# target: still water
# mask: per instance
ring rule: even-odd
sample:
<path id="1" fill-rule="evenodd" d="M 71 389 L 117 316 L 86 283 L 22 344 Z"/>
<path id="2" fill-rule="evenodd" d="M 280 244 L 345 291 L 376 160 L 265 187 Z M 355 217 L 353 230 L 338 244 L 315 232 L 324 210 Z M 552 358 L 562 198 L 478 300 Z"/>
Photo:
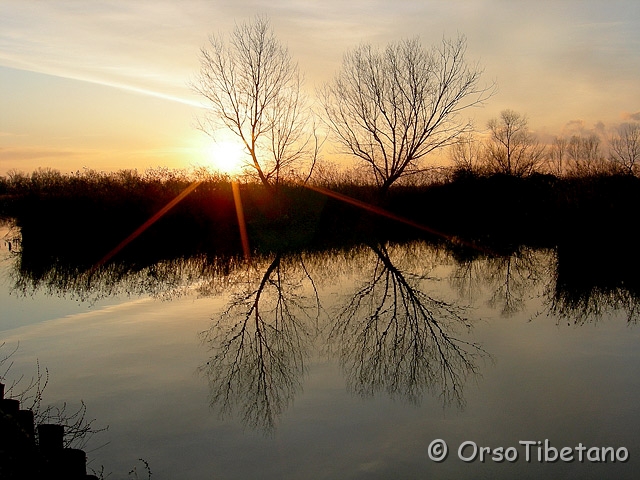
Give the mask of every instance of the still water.
<path id="1" fill-rule="evenodd" d="M 0 276 L 0 339 L 5 353 L 19 345 L 6 379 L 34 376 L 37 363 L 50 372 L 43 403 L 73 407 L 84 401 L 94 426 L 109 428 L 92 436 L 86 445 L 90 468 L 115 479 L 130 478 L 132 468 L 145 479 L 144 459 L 155 479 L 618 478 L 631 478 L 640 460 L 640 415 L 640 345 L 638 297 L 621 282 L 602 286 L 584 281 L 590 260 L 564 262 L 561 251 L 519 247 L 508 253 L 462 252 L 418 241 L 397 244 L 385 242 L 321 252 L 286 253 L 256 256 L 249 262 L 195 256 L 134 269 L 114 264 L 97 272 L 72 274 L 60 267 L 35 274 L 22 264 L 19 244 L 3 242 Z M 434 440 L 446 441 L 448 456 L 439 462 L 432 459 L 438 452 Z M 613 447 L 605 463 L 588 460 L 587 449 L 602 459 L 602 447 Z M 566 447 L 565 460 L 545 461 Z M 480 459 L 480 447 L 491 449 Z"/>

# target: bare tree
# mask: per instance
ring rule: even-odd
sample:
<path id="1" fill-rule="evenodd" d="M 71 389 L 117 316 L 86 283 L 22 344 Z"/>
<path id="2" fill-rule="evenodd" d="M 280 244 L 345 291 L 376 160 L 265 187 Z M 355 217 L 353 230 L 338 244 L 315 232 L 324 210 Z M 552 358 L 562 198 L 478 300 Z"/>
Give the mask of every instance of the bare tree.
<path id="1" fill-rule="evenodd" d="M 315 161 L 318 148 L 317 135 L 307 132 L 311 114 L 306 98 L 302 92 L 302 78 L 286 47 L 278 41 L 266 17 L 258 16 L 250 23 L 237 24 L 227 43 L 222 37 L 209 36 L 209 48 L 202 48 L 200 52 L 200 71 L 192 85 L 193 90 L 208 102 L 208 111 L 199 121 L 198 128 L 213 137 L 219 128 L 226 128 L 238 137 L 248 153 L 247 166 L 257 174 L 263 184 L 268 187 L 277 184 L 283 174 L 308 157 Z"/>
<path id="2" fill-rule="evenodd" d="M 544 159 L 544 146 L 540 145 L 537 139 L 528 129 L 528 122 L 527 117 L 508 109 L 501 112 L 500 118 L 491 119 L 488 123 L 490 136 L 486 146 L 486 160 L 491 170 L 495 172 L 518 176 L 525 176 L 535 172 Z"/>
<path id="3" fill-rule="evenodd" d="M 557 176 L 562 176 L 565 172 L 567 167 L 566 165 L 568 144 L 568 140 L 564 137 L 555 137 L 549 149 L 547 160 L 548 162 L 548 171 Z"/>
<path id="4" fill-rule="evenodd" d="M 474 174 L 479 173 L 482 169 L 482 157 L 483 153 L 481 144 L 472 132 L 467 133 L 469 134 L 461 135 L 454 144 L 450 147 L 449 156 L 454 165 L 455 171 L 459 173 L 465 173 Z"/>
<path id="5" fill-rule="evenodd" d="M 452 144 L 460 134 L 471 130 L 470 122 L 459 119 L 459 113 L 466 108 L 483 103 L 492 93 L 492 88 L 478 86 L 482 71 L 477 64 L 470 65 L 465 61 L 466 39 L 462 36 L 454 40 L 443 39 L 441 46 L 426 49 L 417 38 L 389 44 L 383 50 L 364 44 L 345 54 L 340 71 L 332 82 L 325 85 L 321 93 L 323 104 L 330 128 L 347 154 L 353 155 L 369 166 L 382 193 L 401 177 L 421 171 L 420 160 L 438 148 Z"/>
<path id="6" fill-rule="evenodd" d="M 611 160 L 618 164 L 622 168 L 625 173 L 632 175 L 638 173 L 640 162 L 640 123 L 625 123 L 620 126 L 617 133 L 613 135 L 610 141 L 610 154 Z"/>
<path id="7" fill-rule="evenodd" d="M 568 156 L 570 161 L 569 166 L 569 174 L 575 176 L 582 176 L 597 175 L 609 171 L 610 169 L 604 156 L 600 150 L 600 138 L 595 134 L 591 134 L 587 136 L 573 135 L 569 140 L 567 150 Z"/>

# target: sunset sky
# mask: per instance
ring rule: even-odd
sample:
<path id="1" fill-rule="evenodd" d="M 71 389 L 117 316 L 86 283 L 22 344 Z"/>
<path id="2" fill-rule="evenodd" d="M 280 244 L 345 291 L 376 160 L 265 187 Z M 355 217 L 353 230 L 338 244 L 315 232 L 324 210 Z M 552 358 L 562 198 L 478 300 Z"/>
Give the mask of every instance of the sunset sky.
<path id="1" fill-rule="evenodd" d="M 306 78 L 306 86 L 310 92 L 332 77 L 340 65 L 343 53 L 362 42 L 380 44 L 418 35 L 427 46 L 462 33 L 467 37 L 469 61 L 479 61 L 484 68 L 484 81 L 497 81 L 498 91 L 483 108 L 469 111 L 480 130 L 505 107 L 527 115 L 531 128 L 545 138 L 552 135 L 595 129 L 605 130 L 630 119 L 640 120 L 640 0 L 542 0 L 530 1 L 504 0 L 330 0 L 314 1 L 292 0 L 212 0 L 60 1 L 0 0 L 0 176 L 12 169 L 28 172 L 40 167 L 53 167 L 67 173 L 84 167 L 102 170 L 159 166 L 185 168 L 206 163 L 209 138 L 193 127 L 201 102 L 187 86 L 198 70 L 198 52 L 210 33 L 229 33 L 235 23 L 251 19 L 255 14 L 267 14 L 279 39 L 287 46 Z"/>

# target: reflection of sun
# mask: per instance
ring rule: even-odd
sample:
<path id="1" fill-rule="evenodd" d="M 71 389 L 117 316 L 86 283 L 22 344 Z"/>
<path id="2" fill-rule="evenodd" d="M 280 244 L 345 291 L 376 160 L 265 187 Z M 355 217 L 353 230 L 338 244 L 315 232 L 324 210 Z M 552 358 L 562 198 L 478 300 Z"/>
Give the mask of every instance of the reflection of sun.
<path id="1" fill-rule="evenodd" d="M 246 153 L 243 146 L 237 142 L 229 141 L 219 141 L 211 144 L 208 149 L 208 159 L 214 168 L 226 174 L 237 174 L 241 172 L 246 157 Z"/>

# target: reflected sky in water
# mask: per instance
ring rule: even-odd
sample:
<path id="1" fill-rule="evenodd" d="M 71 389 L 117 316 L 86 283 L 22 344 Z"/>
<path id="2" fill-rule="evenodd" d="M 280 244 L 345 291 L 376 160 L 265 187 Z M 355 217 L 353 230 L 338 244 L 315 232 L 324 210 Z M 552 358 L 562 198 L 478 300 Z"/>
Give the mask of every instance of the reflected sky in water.
<path id="1" fill-rule="evenodd" d="M 135 271 L 118 267 L 89 279 L 63 279 L 50 272 L 38 278 L 16 268 L 17 256 L 3 248 L 1 336 L 8 346 L 20 343 L 11 374 L 33 374 L 36 359 L 51 372 L 44 402 L 86 402 L 90 417 L 110 429 L 93 437 L 87 448 L 93 469 L 103 465 L 112 478 L 125 478 L 140 457 L 149 462 L 154 478 L 363 478 L 630 478 L 640 451 L 636 405 L 640 395 L 640 360 L 636 300 L 632 290 L 599 287 L 583 298 L 565 269 L 558 287 L 559 254 L 523 248 L 504 256 L 465 254 L 419 242 L 400 244 L 375 244 L 332 252 L 271 254 L 255 258 L 252 263 L 211 264 L 211 260 L 191 258 Z M 548 440 L 556 447 L 577 445 L 627 447 L 632 460 L 625 464 L 554 463 L 462 462 L 455 453 L 464 440 L 491 447 L 518 447 L 518 440 Z M 427 446 L 436 438 L 446 439 L 451 451 L 447 460 L 439 464 L 428 459 Z"/>

